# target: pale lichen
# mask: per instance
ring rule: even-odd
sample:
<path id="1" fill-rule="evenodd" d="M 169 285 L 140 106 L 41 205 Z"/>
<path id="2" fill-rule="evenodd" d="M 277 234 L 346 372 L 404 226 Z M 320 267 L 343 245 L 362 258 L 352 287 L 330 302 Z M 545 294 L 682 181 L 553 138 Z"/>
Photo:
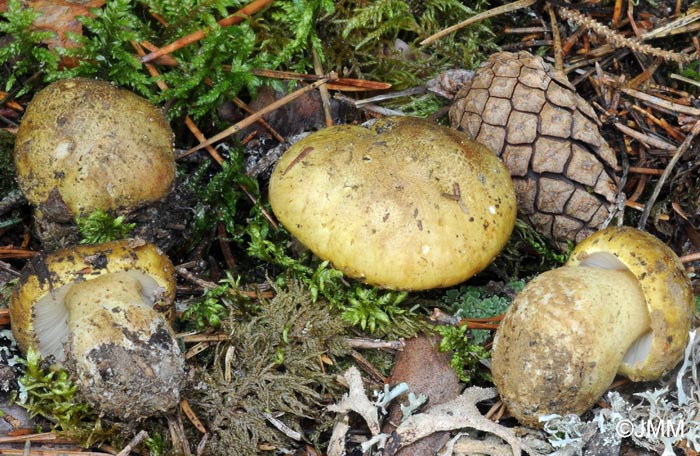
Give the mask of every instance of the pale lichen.
<path id="1" fill-rule="evenodd" d="M 541 418 L 547 439 L 557 454 L 577 454 L 590 451 L 593 445 L 601 445 L 613 451 L 618 450 L 625 439 L 637 446 L 661 455 L 672 455 L 674 447 L 682 444 L 696 452 L 700 450 L 700 386 L 698 368 L 700 361 L 700 337 L 695 331 L 691 331 L 683 362 L 673 377 L 665 381 L 665 385 L 633 394 L 642 400 L 637 402 L 614 391 L 607 392 L 606 399 L 610 407 L 594 410 L 592 419 L 584 421 L 577 415 L 548 415 Z M 534 454 L 555 454 L 544 452 L 537 452 Z"/>

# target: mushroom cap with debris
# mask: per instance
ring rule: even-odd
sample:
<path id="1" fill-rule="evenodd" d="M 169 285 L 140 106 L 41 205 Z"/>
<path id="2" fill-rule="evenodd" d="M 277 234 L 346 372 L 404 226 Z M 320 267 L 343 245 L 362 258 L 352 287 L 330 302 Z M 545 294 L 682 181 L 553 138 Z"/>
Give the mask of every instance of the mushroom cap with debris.
<path id="1" fill-rule="evenodd" d="M 127 90 L 118 88 L 109 82 L 84 78 L 74 78 L 54 82 L 36 94 L 28 107 L 18 130 L 15 145 L 15 161 L 19 186 L 27 198 L 48 219 L 61 222 L 71 221 L 75 216 L 85 216 L 97 209 L 106 211 L 131 210 L 160 199 L 168 193 L 175 176 L 173 135 L 167 120 L 161 111 L 146 100 Z"/>
<path id="2" fill-rule="evenodd" d="M 531 281 L 516 297 L 504 317 L 494 338 L 491 370 L 495 384 L 510 412 L 523 424 L 535 427 L 542 425 L 541 418 L 548 415 L 581 414 L 593 406 L 610 386 L 618 373 L 634 381 L 654 381 L 669 371 L 682 359 L 693 320 L 694 302 L 691 284 L 683 266 L 672 250 L 661 241 L 648 233 L 629 227 L 609 227 L 593 234 L 577 246 L 564 266 L 543 273 Z"/>
<path id="3" fill-rule="evenodd" d="M 105 413 L 123 418 L 148 416 L 166 411 L 177 405 L 184 372 L 184 359 L 169 323 L 174 316 L 175 279 L 173 264 L 154 245 L 138 240 L 127 240 L 65 249 L 30 260 L 13 292 L 10 308 L 13 335 L 23 352 L 30 347 L 38 349 L 42 357 L 63 365 L 75 374 L 79 390 L 83 397 Z"/>
<path id="4" fill-rule="evenodd" d="M 270 179 L 269 198 L 274 212 L 285 227 L 303 244 L 322 259 L 331 261 L 335 267 L 347 275 L 372 285 L 393 289 L 416 290 L 450 286 L 466 280 L 490 264 L 506 243 L 513 229 L 517 210 L 513 184 L 505 167 L 491 151 L 456 131 L 423 119 L 408 117 L 389 117 L 376 122 L 369 128 L 347 125 L 331 127 L 312 134 L 295 144 L 280 158 Z"/>

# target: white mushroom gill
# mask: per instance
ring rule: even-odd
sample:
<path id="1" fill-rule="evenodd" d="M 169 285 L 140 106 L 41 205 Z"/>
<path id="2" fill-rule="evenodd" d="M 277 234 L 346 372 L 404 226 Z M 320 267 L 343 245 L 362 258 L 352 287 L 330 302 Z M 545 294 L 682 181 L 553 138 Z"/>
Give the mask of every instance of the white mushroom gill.
<path id="1" fill-rule="evenodd" d="M 66 294 L 76 285 L 68 284 L 54 289 L 38 300 L 34 308 L 35 316 L 34 321 L 35 331 L 39 340 L 39 349 L 43 357 L 53 356 L 57 362 L 65 362 L 66 356 L 64 349 L 69 333 L 68 326 L 69 312 L 65 302 Z M 152 277 L 138 270 L 131 270 L 126 272 L 115 273 L 117 276 L 122 275 L 126 279 L 133 281 L 139 288 L 138 292 L 144 305 L 152 307 L 163 290 Z M 82 283 L 87 283 L 96 279 L 91 279 Z"/>
<path id="2" fill-rule="evenodd" d="M 589 255 L 580 261 L 580 265 L 583 266 L 595 267 L 603 269 L 620 270 L 628 270 L 624 263 L 618 259 L 615 255 L 607 252 L 596 252 Z"/>

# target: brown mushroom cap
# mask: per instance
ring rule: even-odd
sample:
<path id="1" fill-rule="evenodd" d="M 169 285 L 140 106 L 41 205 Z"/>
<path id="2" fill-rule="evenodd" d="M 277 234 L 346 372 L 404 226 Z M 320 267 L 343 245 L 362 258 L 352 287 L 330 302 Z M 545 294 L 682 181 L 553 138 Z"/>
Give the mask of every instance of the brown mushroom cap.
<path id="1" fill-rule="evenodd" d="M 684 350 L 687 344 L 693 316 L 694 300 L 691 284 L 684 267 L 674 252 L 659 239 L 650 234 L 631 227 L 611 227 L 591 235 L 575 248 L 567 262 L 569 266 L 585 265 L 629 270 L 637 279 L 644 295 L 651 322 L 651 330 L 649 334 L 638 341 L 625 358 L 618 372 L 634 381 L 655 380 L 672 368 L 683 358 Z M 611 258 L 618 261 L 618 265 L 609 261 Z"/>
<path id="2" fill-rule="evenodd" d="M 320 258 L 331 261 L 335 267 L 349 276 L 386 288 L 415 290 L 449 286 L 463 281 L 485 268 L 503 248 L 513 230 L 516 213 L 515 193 L 507 170 L 492 152 L 458 132 L 422 119 L 406 117 L 380 119 L 370 128 L 346 125 L 327 128 L 312 134 L 294 145 L 280 158 L 270 180 L 269 197 L 274 212 L 287 229 Z"/>
<path id="3" fill-rule="evenodd" d="M 167 194 L 175 175 L 173 136 L 167 120 L 161 111 L 139 96 L 104 81 L 81 78 L 73 78 L 52 83 L 37 94 L 27 108 L 18 131 L 15 143 L 15 163 L 20 187 L 29 201 L 36 206 L 45 217 L 59 221 L 68 221 L 77 216 L 84 216 L 97 209 L 112 211 L 121 209 L 130 210 L 160 199 Z"/>

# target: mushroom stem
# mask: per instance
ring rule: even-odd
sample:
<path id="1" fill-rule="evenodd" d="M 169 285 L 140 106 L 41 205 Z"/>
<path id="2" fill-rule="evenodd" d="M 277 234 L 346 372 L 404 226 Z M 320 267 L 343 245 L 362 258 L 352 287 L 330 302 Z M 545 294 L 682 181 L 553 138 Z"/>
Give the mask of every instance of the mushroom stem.
<path id="1" fill-rule="evenodd" d="M 509 341 L 494 340 L 493 375 L 502 397 L 515 416 L 526 424 L 537 426 L 537 416 L 551 413 L 582 413 L 603 394 L 612 382 L 628 350 L 641 336 L 650 331 L 650 319 L 643 293 L 634 275 L 627 270 L 581 266 L 575 267 L 564 267 L 544 273 L 532 280 L 513 302 L 513 308 L 505 315 L 498 332 L 512 334 Z"/>
<path id="2" fill-rule="evenodd" d="M 71 335 L 68 342 L 68 363 L 75 364 L 75 371 L 83 384 L 92 386 L 86 395 L 104 411 L 124 414 L 124 404 L 136 404 L 151 411 L 165 411 L 177 404 L 179 397 L 179 374 L 182 370 L 182 358 L 177 342 L 164 317 L 152 308 L 154 296 L 149 296 L 148 284 L 144 285 L 133 272 L 120 272 L 104 275 L 75 285 L 66 293 L 65 302 L 68 313 L 68 324 Z M 142 385 L 139 389 L 133 385 Z"/>
<path id="3" fill-rule="evenodd" d="M 68 324 L 71 333 L 91 334 L 89 337 L 73 337 L 71 348 L 74 357 L 86 354 L 96 346 L 127 339 L 131 334 L 141 331 L 145 334 L 151 333 L 152 321 L 162 319 L 150 306 L 146 305 L 142 296 L 143 287 L 140 281 L 127 271 L 106 275 L 74 285 L 65 296 L 65 305 L 68 311 Z"/>

